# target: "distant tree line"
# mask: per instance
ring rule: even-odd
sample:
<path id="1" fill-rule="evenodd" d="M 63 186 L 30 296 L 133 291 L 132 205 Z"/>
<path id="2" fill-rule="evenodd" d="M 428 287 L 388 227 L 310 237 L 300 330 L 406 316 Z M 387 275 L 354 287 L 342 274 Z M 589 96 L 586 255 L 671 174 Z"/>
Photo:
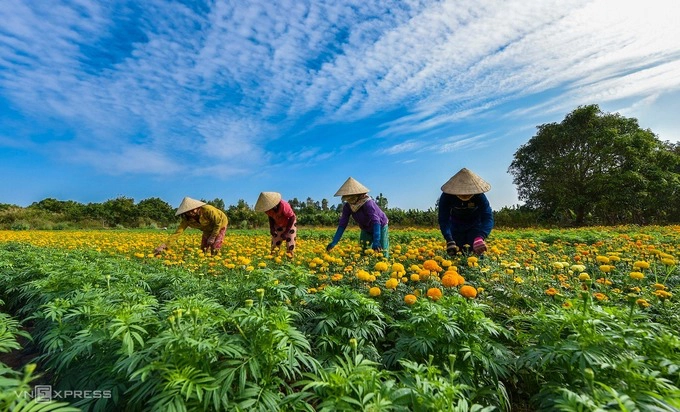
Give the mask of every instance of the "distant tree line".
<path id="1" fill-rule="evenodd" d="M 49 198 L 33 203 L 27 207 L 5 204 L 0 204 L 0 229 L 24 230 L 33 229 L 67 229 L 84 228 L 88 229 L 105 228 L 154 228 L 173 227 L 179 223 L 179 219 L 175 215 L 176 209 L 162 199 L 156 197 L 142 200 L 137 203 L 131 198 L 123 196 L 100 203 L 91 203 L 85 204 L 69 200 L 65 201 Z M 326 199 L 318 201 L 309 197 L 303 201 L 296 198 L 287 200 L 296 212 L 299 226 L 336 227 L 342 208 L 342 203 L 332 204 Z M 226 205 L 222 199 L 216 198 L 212 200 L 200 199 L 222 210 L 227 214 L 232 228 L 250 229 L 268 227 L 268 219 L 264 213 L 258 212 L 243 199 L 239 199 L 235 205 Z M 437 226 L 437 213 L 433 207 L 427 210 L 388 208 L 388 199 L 380 193 L 375 199 L 384 211 L 386 210 L 392 225 L 401 226 Z"/>
<path id="2" fill-rule="evenodd" d="M 631 224 L 659 224 L 680 223 L 680 143 L 661 142 L 650 130 L 640 128 L 636 119 L 626 118 L 616 114 L 602 113 L 597 105 L 579 106 L 561 122 L 539 125 L 537 134 L 518 149 L 508 170 L 517 186 L 519 199 L 526 203 L 520 206 L 504 207 L 494 212 L 496 227 L 563 226 Z M 133 198 L 120 197 L 100 203 L 81 203 L 48 198 L 24 207 L 0 203 L 0 229 L 133 228 L 150 228 L 169 227 L 178 223 L 174 208 L 160 198 L 149 198 L 136 203 Z M 343 205 L 332 204 L 326 199 L 317 201 L 309 197 L 303 201 L 296 198 L 288 200 L 297 215 L 299 225 L 331 227 L 337 224 Z M 433 199 L 433 207 L 426 210 L 390 208 L 387 198 L 381 193 L 374 199 L 389 217 L 391 227 L 437 227 L 437 199 Z M 258 213 L 241 198 L 236 204 L 227 206 L 222 199 L 202 200 L 226 212 L 232 228 L 266 228 L 268 220 L 264 213 Z"/>

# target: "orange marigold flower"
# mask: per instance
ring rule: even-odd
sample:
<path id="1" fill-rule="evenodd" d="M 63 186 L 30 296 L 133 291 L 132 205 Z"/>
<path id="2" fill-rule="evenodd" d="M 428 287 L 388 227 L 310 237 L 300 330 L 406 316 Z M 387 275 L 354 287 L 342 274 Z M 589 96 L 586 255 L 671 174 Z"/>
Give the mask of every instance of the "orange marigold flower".
<path id="1" fill-rule="evenodd" d="M 442 292 L 441 289 L 437 288 L 429 288 L 427 292 L 427 297 L 435 301 L 439 300 L 442 296 Z"/>
<path id="2" fill-rule="evenodd" d="M 442 270 L 442 269 L 437 263 L 435 260 L 426 260 L 423 264 L 423 268 L 429 271 L 434 271 L 438 272 Z"/>
<path id="3" fill-rule="evenodd" d="M 598 301 L 601 301 L 608 300 L 608 297 L 604 294 L 600 292 L 598 292 L 593 295 Z"/>
<path id="4" fill-rule="evenodd" d="M 371 287 L 369 290 L 369 295 L 373 297 L 375 297 L 380 296 L 381 292 L 381 289 L 378 287 Z"/>
<path id="5" fill-rule="evenodd" d="M 545 293 L 549 296 L 554 296 L 558 294 L 558 291 L 553 287 L 550 288 L 545 291 Z"/>
<path id="6" fill-rule="evenodd" d="M 471 299 L 476 297 L 477 295 L 477 291 L 473 286 L 467 285 L 465 285 L 460 288 L 460 294 L 465 297 Z"/>
<path id="7" fill-rule="evenodd" d="M 411 294 L 407 294 L 404 298 L 404 302 L 408 305 L 412 305 L 417 301 L 417 297 L 415 295 Z"/>
<path id="8" fill-rule="evenodd" d="M 441 281 L 443 286 L 448 287 L 455 287 L 461 285 L 465 283 L 465 279 L 460 275 L 456 273 L 448 273 L 443 276 Z"/>

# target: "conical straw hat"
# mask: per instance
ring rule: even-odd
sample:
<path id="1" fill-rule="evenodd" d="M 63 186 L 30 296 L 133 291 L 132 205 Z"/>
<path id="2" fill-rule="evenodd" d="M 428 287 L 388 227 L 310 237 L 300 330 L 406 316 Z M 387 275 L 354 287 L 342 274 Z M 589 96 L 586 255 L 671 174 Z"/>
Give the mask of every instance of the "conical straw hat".
<path id="1" fill-rule="evenodd" d="M 189 197 L 184 197 L 175 215 L 178 216 L 186 212 L 200 207 L 207 204 L 203 202 Z"/>
<path id="2" fill-rule="evenodd" d="M 261 192 L 255 205 L 254 209 L 258 212 L 264 212 L 269 210 L 276 206 L 280 202 L 282 198 L 281 194 L 276 192 Z"/>
<path id="3" fill-rule="evenodd" d="M 444 193 L 455 195 L 471 195 L 483 193 L 489 191 L 492 186 L 476 174 L 466 168 L 463 168 L 447 181 L 441 188 Z"/>
<path id="4" fill-rule="evenodd" d="M 334 196 L 341 196 L 359 194 L 364 194 L 369 192 L 369 189 L 364 186 L 356 180 L 351 177 L 349 177 L 341 187 L 337 191 Z"/>

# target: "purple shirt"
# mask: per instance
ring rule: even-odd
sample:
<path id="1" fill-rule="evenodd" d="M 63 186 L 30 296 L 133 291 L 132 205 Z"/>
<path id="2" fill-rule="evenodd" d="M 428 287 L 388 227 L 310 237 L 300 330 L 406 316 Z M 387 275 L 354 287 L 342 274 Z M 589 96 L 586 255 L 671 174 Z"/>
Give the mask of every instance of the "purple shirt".
<path id="1" fill-rule="evenodd" d="M 388 224 L 388 219 L 386 215 L 379 207 L 373 199 L 369 199 L 357 212 L 352 212 L 349 204 L 345 203 L 343 207 L 342 214 L 339 221 L 339 226 L 347 228 L 349 221 L 351 215 L 357 223 L 361 230 L 372 232 L 374 223 L 380 223 L 381 227 Z"/>

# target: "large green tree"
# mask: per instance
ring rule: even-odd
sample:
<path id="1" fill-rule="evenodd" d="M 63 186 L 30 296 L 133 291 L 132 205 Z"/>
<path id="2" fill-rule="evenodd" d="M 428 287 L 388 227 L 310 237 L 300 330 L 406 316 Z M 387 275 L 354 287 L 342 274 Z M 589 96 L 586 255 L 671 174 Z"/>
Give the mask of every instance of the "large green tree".
<path id="1" fill-rule="evenodd" d="M 509 169 L 514 178 L 520 200 L 524 200 L 528 206 L 543 211 L 553 218 L 569 217 L 575 225 L 585 224 L 588 217 L 602 223 L 644 223 L 667 221 L 671 210 L 670 201 L 680 182 L 677 168 L 680 163 L 670 144 L 660 141 L 652 131 L 639 127 L 637 119 L 624 117 L 617 114 L 603 113 L 597 105 L 579 106 L 560 123 L 549 123 L 538 126 L 536 135 L 517 150 Z"/>

